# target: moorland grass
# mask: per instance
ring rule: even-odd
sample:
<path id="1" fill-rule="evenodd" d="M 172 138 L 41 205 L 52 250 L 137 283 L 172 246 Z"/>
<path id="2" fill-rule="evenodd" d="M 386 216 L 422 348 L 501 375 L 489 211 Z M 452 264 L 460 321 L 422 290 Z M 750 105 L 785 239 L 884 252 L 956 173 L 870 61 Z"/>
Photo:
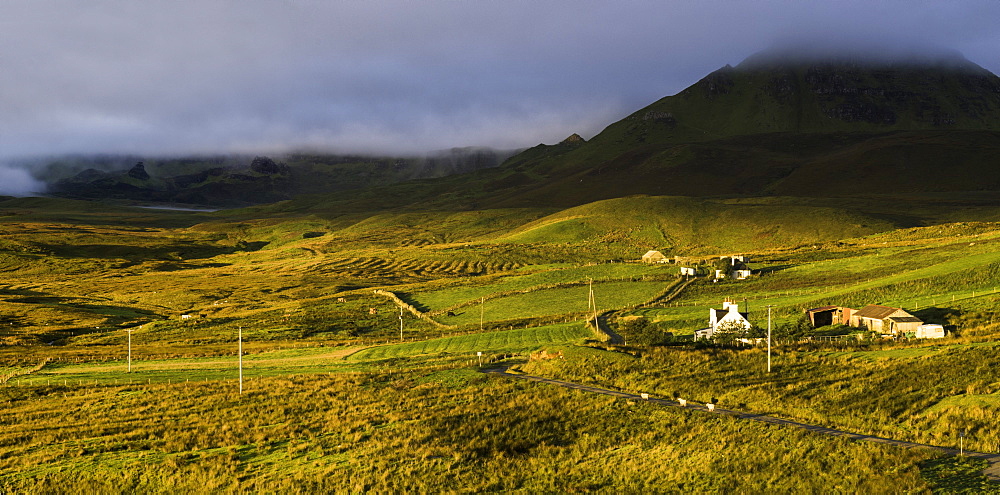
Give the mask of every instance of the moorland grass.
<path id="1" fill-rule="evenodd" d="M 50 361 L 32 368 L 11 368 L 17 370 L 5 384 L 11 387 L 61 387 L 72 389 L 130 384 L 194 384 L 221 381 L 235 384 L 239 378 L 239 361 L 236 351 L 226 355 L 203 357 L 143 357 L 138 355 L 132 360 L 130 372 L 127 359 L 81 359 L 69 361 Z M 432 360 L 419 358 L 418 353 L 390 352 L 368 359 L 343 360 L 359 349 L 351 347 L 336 348 L 320 347 L 306 347 L 293 349 L 247 353 L 243 359 L 243 375 L 248 388 L 253 388 L 259 379 L 270 377 L 325 373 L 364 373 L 381 372 L 387 369 L 415 369 L 463 367 L 470 365 L 467 356 L 447 357 L 437 356 Z M 544 339 L 531 349 L 552 342 L 562 343 L 574 340 L 567 337 Z M 413 358 L 404 360 L 396 359 L 401 357 Z"/>
<path id="2" fill-rule="evenodd" d="M 18 493 L 41 493 L 66 490 L 105 492 L 213 491 L 217 493 L 311 491 L 339 492 L 520 491 L 765 491 L 774 492 L 839 490 L 876 493 L 927 488 L 916 464 L 933 459 L 931 454 L 719 417 L 486 376 L 469 371 L 441 371 L 387 375 L 307 375 L 269 378 L 251 392 L 239 397 L 228 383 L 117 386 L 98 389 L 6 388 L 0 435 L 0 483 Z"/>
<path id="3" fill-rule="evenodd" d="M 428 292 L 415 292 L 409 294 L 409 298 L 432 311 L 441 311 L 461 305 L 477 302 L 481 298 L 504 292 L 536 289 L 559 284 L 585 283 L 591 280 L 598 282 L 628 279 L 641 279 L 645 277 L 660 277 L 674 275 L 675 267 L 653 266 L 635 263 L 605 263 L 596 265 L 561 267 L 556 269 L 545 269 L 525 275 L 516 275 L 506 276 L 493 281 L 447 288 Z"/>
<path id="4" fill-rule="evenodd" d="M 481 311 L 487 321 L 500 321 L 521 318 L 534 318 L 555 315 L 584 313 L 588 310 L 588 300 L 589 288 L 586 284 L 568 287 L 561 287 L 514 294 L 484 301 Z M 659 293 L 669 284 L 675 281 L 672 278 L 666 281 L 605 282 L 593 285 L 594 297 L 599 311 L 639 304 L 648 300 Z M 436 318 L 443 323 L 455 325 L 471 325 L 479 322 L 480 316 L 479 305 L 468 306 L 453 316 L 440 316 Z"/>
<path id="5" fill-rule="evenodd" d="M 489 211 L 352 213 L 329 210 L 304 214 L 292 204 L 208 214 L 132 211 L 56 201 L 4 200 L 0 244 L 0 334 L 4 372 L 15 375 L 1 391 L 0 484 L 17 492 L 99 491 L 636 491 L 919 491 L 929 487 L 921 471 L 962 471 L 948 463 L 929 465 L 929 454 L 684 413 L 483 377 L 468 370 L 474 352 L 516 353 L 556 344 L 566 358 L 526 364 L 532 372 L 668 396 L 680 391 L 694 400 L 721 399 L 722 404 L 898 438 L 952 446 L 957 429 L 969 429 L 968 448 L 997 450 L 995 361 L 990 322 L 998 297 L 988 290 L 1000 284 L 996 224 L 934 226 L 845 239 L 881 229 L 864 216 L 841 214 L 817 204 L 790 210 L 788 198 L 685 201 L 667 198 L 629 198 L 563 213 L 534 208 Z M 646 301 L 674 282 L 673 268 L 587 262 L 638 258 L 647 247 L 710 255 L 748 252 L 765 274 L 744 282 L 694 283 L 665 307 L 636 309 L 679 335 L 704 326 L 705 311 L 729 297 L 750 302 L 752 322 L 763 324 L 761 308 L 773 303 L 778 323 L 800 317 L 802 309 L 823 304 L 937 306 L 927 317 L 945 320 L 965 336 L 927 348 L 779 349 L 774 376 L 761 376 L 764 359 L 759 349 L 633 348 L 637 355 L 565 345 L 590 337 L 581 323 L 541 326 L 436 340 L 442 330 L 405 314 L 406 344 L 377 347 L 341 360 L 346 347 L 398 340 L 398 308 L 372 292 L 376 287 L 398 292 L 433 310 L 457 309 L 440 320 L 478 331 L 478 299 L 488 296 L 481 315 L 491 329 L 516 319 L 576 320 L 588 309 L 586 280 L 592 277 L 598 310 L 619 309 Z M 235 335 L 242 326 L 252 352 L 244 358 L 248 395 L 236 397 Z M 139 326 L 132 374 L 124 374 L 125 330 Z M 546 239 L 552 227 L 565 243 Z M 731 237 L 733 223 L 750 226 Z"/>
<path id="6" fill-rule="evenodd" d="M 993 370 L 1000 364 L 994 343 L 978 345 L 924 343 L 923 348 L 878 350 L 862 346 L 855 351 L 819 352 L 786 347 L 775 349 L 772 374 L 766 372 L 766 354 L 760 347 L 741 350 L 719 348 L 665 347 L 641 351 L 635 356 L 589 348 L 561 347 L 565 359 L 533 361 L 523 366 L 524 372 L 617 388 L 635 393 L 646 392 L 669 399 L 677 395 L 696 402 L 716 402 L 733 409 L 770 414 L 855 432 L 949 447 L 957 445 L 957 431 L 967 429 L 966 448 L 987 452 L 1000 451 L 1000 433 L 995 429 L 996 401 L 963 399 L 964 395 L 993 396 L 1000 393 Z"/>
<path id="7" fill-rule="evenodd" d="M 494 353 L 520 352 L 533 350 L 545 345 L 575 342 L 594 337 L 593 331 L 581 322 L 568 323 L 494 332 L 487 332 L 428 340 L 420 342 L 405 343 L 372 347 L 358 351 L 347 358 L 351 361 L 383 359 L 447 353 L 473 355 L 477 352 Z"/>

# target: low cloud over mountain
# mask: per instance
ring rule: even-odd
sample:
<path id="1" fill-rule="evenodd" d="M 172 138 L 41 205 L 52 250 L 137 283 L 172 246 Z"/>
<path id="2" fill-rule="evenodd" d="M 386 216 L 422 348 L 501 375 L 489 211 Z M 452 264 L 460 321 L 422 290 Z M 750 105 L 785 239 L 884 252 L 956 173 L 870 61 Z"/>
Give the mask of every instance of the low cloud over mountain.
<path id="1" fill-rule="evenodd" d="M 806 36 L 836 45 L 859 40 L 881 48 L 906 45 L 914 40 L 955 48 L 990 71 L 999 72 L 1000 3 L 975 1 L 937 3 L 889 2 L 648 2 L 622 6 L 607 2 L 316 2 L 74 2 L 43 0 L 0 4 L 0 17 L 10 20 L 0 50 L 4 96 L 0 109 L 0 154 L 7 156 L 76 153 L 261 153 L 301 149 L 395 153 L 468 146 L 509 149 L 556 141 L 576 131 L 589 139 L 607 123 L 662 95 L 675 93 L 712 70 L 783 39 Z"/>

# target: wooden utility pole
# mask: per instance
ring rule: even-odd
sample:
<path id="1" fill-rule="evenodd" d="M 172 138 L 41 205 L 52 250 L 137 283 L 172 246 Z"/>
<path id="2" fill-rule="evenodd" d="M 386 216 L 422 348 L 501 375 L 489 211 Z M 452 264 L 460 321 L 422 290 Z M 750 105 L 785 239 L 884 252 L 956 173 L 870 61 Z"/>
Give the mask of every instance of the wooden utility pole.
<path id="1" fill-rule="evenodd" d="M 767 372 L 770 373 L 772 369 L 771 364 L 771 331 L 772 327 L 771 312 L 772 305 L 767 305 L 768 311 L 768 323 L 767 346 Z"/>
<path id="2" fill-rule="evenodd" d="M 587 279 L 589 280 L 588 301 L 588 312 L 592 311 L 593 305 L 593 298 L 592 279 Z"/>
<path id="3" fill-rule="evenodd" d="M 238 339 L 239 368 L 239 392 L 241 396 L 243 389 L 243 362 L 242 355 L 243 357 L 242 338 L 242 328 L 243 327 L 239 326 Z"/>
<path id="4" fill-rule="evenodd" d="M 598 318 L 597 313 L 596 302 L 592 286 L 593 280 L 592 277 L 589 281 L 588 309 L 592 309 L 594 317 L 594 321 L 595 329 L 598 328 Z"/>
<path id="5" fill-rule="evenodd" d="M 132 354 L 131 337 L 131 333 L 136 329 L 127 329 L 128 337 L 128 368 L 127 372 L 130 373 L 131 371 L 131 360 Z"/>

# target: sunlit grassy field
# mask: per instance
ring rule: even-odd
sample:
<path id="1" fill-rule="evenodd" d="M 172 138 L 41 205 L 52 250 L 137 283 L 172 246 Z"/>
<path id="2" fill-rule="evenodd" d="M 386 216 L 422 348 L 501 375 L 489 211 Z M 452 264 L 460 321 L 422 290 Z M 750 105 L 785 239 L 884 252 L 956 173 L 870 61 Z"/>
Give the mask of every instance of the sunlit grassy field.
<path id="1" fill-rule="evenodd" d="M 899 233 L 855 240 L 828 253 L 815 253 L 805 258 L 806 253 L 770 253 L 762 255 L 754 266 L 765 271 L 762 277 L 740 282 L 698 283 L 683 293 L 671 308 L 642 308 L 634 313 L 662 322 L 679 334 L 689 333 L 707 320 L 707 307 L 720 307 L 724 298 L 731 298 L 743 305 L 744 297 L 750 309 L 752 322 L 766 327 L 766 307 L 771 304 L 775 322 L 798 318 L 805 309 L 827 305 L 841 305 L 859 309 L 869 303 L 901 307 L 911 312 L 932 308 L 957 309 L 964 311 L 992 311 L 1000 297 L 1000 251 L 996 231 L 979 231 L 965 235 L 940 237 L 932 239 L 921 238 L 922 230 L 911 237 Z"/>
<path id="2" fill-rule="evenodd" d="M 582 266 L 568 266 L 552 268 L 538 267 L 535 272 L 525 275 L 510 275 L 491 281 L 446 288 L 428 292 L 415 292 L 408 295 L 412 300 L 431 311 L 439 311 L 464 304 L 476 303 L 482 298 L 515 291 L 536 290 L 561 284 L 581 284 L 593 281 L 600 283 L 605 281 L 641 279 L 645 277 L 661 277 L 675 275 L 677 270 L 672 266 L 655 266 L 636 263 L 607 263 L 598 265 Z"/>
<path id="3" fill-rule="evenodd" d="M 491 353 L 519 352 L 530 351 L 549 344 L 572 343 L 595 338 L 593 331 L 581 322 L 568 323 L 494 332 L 487 332 L 408 343 L 371 347 L 352 354 L 347 358 L 352 361 L 394 358 L 445 353 L 458 353 L 472 355 L 478 352 Z"/>
<path id="4" fill-rule="evenodd" d="M 586 285 L 571 287 L 546 289 L 491 299 L 482 303 L 482 308 L 477 305 L 469 306 L 452 316 L 439 316 L 437 319 L 445 323 L 458 325 L 479 323 L 480 313 L 489 321 L 548 316 L 564 314 L 585 313 L 588 309 L 588 297 L 590 288 Z M 594 298 L 599 310 L 621 307 L 642 303 L 662 291 L 671 282 L 661 281 L 639 282 L 608 282 L 594 285 Z"/>
<path id="5" fill-rule="evenodd" d="M 530 208 L 489 211 L 349 213 L 320 210 L 305 215 L 290 204 L 211 213 L 160 212 L 60 200 L 0 200 L 0 376 L 1 381 L 0 485 L 15 492 L 114 491 L 685 491 L 917 491 L 981 485 L 974 465 L 935 460 L 936 455 L 676 411 L 480 375 L 476 353 L 491 361 L 510 355 L 525 371 L 668 397 L 676 392 L 705 401 L 897 438 L 951 445 L 959 428 L 970 430 L 969 448 L 998 451 L 994 308 L 1000 297 L 1000 226 L 987 223 L 961 223 L 871 234 L 888 225 L 840 228 L 858 217 L 835 215 L 811 231 L 798 223 L 827 209 L 787 209 L 778 198 L 753 206 L 752 229 L 734 238 L 723 238 L 739 202 L 636 198 L 560 212 Z M 753 323 L 766 324 L 762 308 L 773 304 L 776 323 L 792 321 L 806 308 L 828 304 L 891 304 L 948 326 L 958 335 L 934 344 L 888 343 L 832 348 L 789 345 L 776 349 L 777 374 L 763 376 L 761 350 L 651 346 L 629 335 L 630 348 L 597 348 L 595 333 L 583 324 L 592 282 L 598 312 L 617 310 L 608 320 L 640 314 L 676 335 L 689 335 L 726 296 L 749 304 Z M 635 262 L 650 248 L 701 255 L 747 253 L 760 274 L 744 282 L 698 280 L 669 301 L 638 307 L 679 284 L 675 265 L 651 266 Z M 399 343 L 400 307 L 374 289 L 388 289 L 447 328 L 403 311 L 404 343 Z M 624 212 L 653 206 L 680 215 L 646 225 L 640 215 L 619 221 Z M 237 332 L 244 334 L 244 394 L 238 394 Z M 563 360 L 528 359 L 532 350 L 562 350 Z M 129 330 L 133 341 L 132 371 L 126 361 Z M 701 238 L 681 228 L 696 220 Z M 768 234 L 783 221 L 799 225 Z"/>
<path id="6" fill-rule="evenodd" d="M 761 348 L 696 350 L 689 347 L 659 348 L 631 355 L 584 347 L 552 347 L 551 352 L 561 351 L 564 359 L 531 361 L 521 367 L 525 372 L 622 389 L 634 393 L 645 392 L 661 398 L 682 397 L 695 402 L 713 402 L 727 408 L 762 413 L 855 432 L 948 447 L 957 446 L 959 432 L 966 431 L 965 447 L 989 453 L 1000 451 L 1000 437 L 996 430 L 996 413 L 1000 391 L 994 370 L 998 363 L 996 341 L 975 344 L 928 344 L 898 347 L 863 346 L 847 350 L 831 351 L 779 347 L 772 357 L 772 373 L 767 373 L 766 354 Z"/>
<path id="7" fill-rule="evenodd" d="M 926 453 L 773 428 L 542 386 L 486 377 L 471 371 L 360 375 L 314 375 L 266 380 L 264 385 L 240 397 L 229 384 L 127 386 L 71 390 L 39 390 L 27 401 L 28 389 L 3 389 L 9 400 L 0 436 L 9 454 L 0 459 L 0 481 L 14 491 L 59 491 L 71 485 L 78 491 L 435 491 L 443 487 L 472 491 L 587 491 L 611 489 L 727 491 L 737 489 L 802 490 L 835 487 L 847 491 L 888 492 L 887 487 L 917 490 L 927 486 L 915 464 L 931 457 Z M 782 476 L 770 475 L 763 465 L 782 467 Z M 740 442 L 720 447 L 719 439 L 739 437 Z M 832 463 L 826 460 L 834 454 L 843 461 Z M 697 448 L 709 440 L 714 448 Z"/>

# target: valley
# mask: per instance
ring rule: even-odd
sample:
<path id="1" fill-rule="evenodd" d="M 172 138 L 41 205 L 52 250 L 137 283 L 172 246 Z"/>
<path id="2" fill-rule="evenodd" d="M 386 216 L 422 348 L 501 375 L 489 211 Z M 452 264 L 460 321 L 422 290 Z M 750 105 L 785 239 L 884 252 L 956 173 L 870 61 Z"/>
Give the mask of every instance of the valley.
<path id="1" fill-rule="evenodd" d="M 69 481 L 98 489 L 110 482 L 147 490 L 156 486 L 279 489 L 290 481 L 278 473 L 293 470 L 295 483 L 328 489 L 429 489 L 461 475 L 463 486 L 565 489 L 614 485 L 697 487 L 718 491 L 730 485 L 717 469 L 741 469 L 772 456 L 744 439 L 781 439 L 787 459 L 848 448 L 852 461 L 801 463 L 790 483 L 829 483 L 833 474 L 850 489 L 878 486 L 879 479 L 855 463 L 894 462 L 890 472 L 914 486 L 985 486 L 980 461 L 942 458 L 934 452 L 860 443 L 774 426 L 751 426 L 674 411 L 654 411 L 635 401 L 588 397 L 477 374 L 480 358 L 534 374 L 666 397 L 682 394 L 694 400 L 892 439 L 952 447 L 958 431 L 967 432 L 966 449 L 995 453 L 1000 441 L 991 432 L 997 382 L 992 375 L 1000 267 L 1000 223 L 965 221 L 901 228 L 885 221 L 858 228 L 863 209 L 841 216 L 780 198 L 753 202 L 759 214 L 738 209 L 743 200 L 634 197 L 562 210 L 512 209 L 459 212 L 383 212 L 372 215 L 276 214 L 269 207 L 209 212 L 150 210 L 55 199 L 9 199 L 1 202 L 4 267 L 2 293 L 4 386 L 10 438 L 28 439 L 3 455 L 9 464 L 31 460 L 39 467 L 4 476 L 5 485 L 26 487 Z M 811 306 L 878 304 L 900 306 L 951 331 L 945 341 L 846 340 L 823 343 L 786 335 L 776 342 L 776 373 L 765 374 L 761 347 L 695 347 L 689 340 L 708 312 L 727 297 L 748 305 L 753 324 L 766 326 L 766 306 L 772 305 L 775 328 L 792 327 Z M 730 254 L 742 246 L 756 274 L 748 280 L 712 282 L 703 275 L 664 302 L 680 283 L 677 264 L 641 264 L 637 258 L 650 247 L 701 259 Z M 633 459 L 636 454 L 669 463 L 649 478 L 638 463 L 614 475 L 601 468 L 608 459 Z M 583 463 L 544 482 L 527 471 L 534 464 L 577 458 Z M 672 448 L 738 432 L 742 440 L 706 454 Z M 438 422 L 447 420 L 452 427 L 506 433 L 468 438 L 485 446 L 468 450 Z M 624 337 L 628 345 L 612 345 L 591 326 L 590 288 L 603 324 Z M 261 416 L 263 406 L 285 412 L 299 393 L 316 398 L 299 404 L 293 423 Z M 614 435 L 647 435 L 677 438 L 666 444 L 645 440 L 619 451 Z M 235 336 L 243 329 L 245 393 L 239 395 Z M 726 208 L 733 208 L 746 234 L 726 235 Z M 583 419 L 591 417 L 603 441 L 586 441 Z M 439 402 L 461 404 L 456 416 L 432 412 Z M 487 467 L 505 474 L 495 482 L 471 474 Z M 239 430 L 219 430 L 221 420 L 243 422 Z M 508 405 L 490 414 L 481 409 L 501 399 Z M 69 424 L 60 412 L 66 404 L 76 404 Z M 770 477 L 740 481 L 778 487 Z M 140 477 L 138 467 L 150 465 L 158 475 Z M 360 391 L 398 398 L 359 399 Z M 375 290 L 389 291 L 413 312 Z M 412 417 L 402 405 L 428 411 Z M 383 427 L 398 432 L 393 440 L 379 432 Z M 149 416 L 171 420 L 155 425 L 142 417 Z M 386 463 L 411 465 L 386 471 Z M 827 228 L 806 220 L 819 216 Z M 128 372 L 129 335 L 133 361 Z"/>
<path id="2" fill-rule="evenodd" d="M 757 55 L 614 122 L 588 141 L 576 134 L 559 143 L 508 152 L 466 147 L 416 159 L 294 153 L 266 156 L 61 158 L 46 165 L 52 189 L 45 197 L 0 197 L 0 484 L 10 492 L 205 492 L 901 492 L 984 493 L 1000 491 L 987 459 L 954 454 L 955 448 L 988 455 L 1000 453 L 998 354 L 1000 331 L 1000 184 L 995 165 L 1000 140 L 1000 79 L 963 58 L 934 68 L 779 60 Z M 941 338 L 916 338 L 920 322 L 948 332 Z M 863 436 L 927 445 L 935 449 L 853 440 Z M 861 323 L 871 307 L 887 310 L 875 327 Z M 552 379 L 602 390 L 600 394 L 552 386 Z M 735 329 L 718 324 L 722 313 L 747 324 Z M 824 310 L 830 324 L 814 324 L 807 315 Z"/>

